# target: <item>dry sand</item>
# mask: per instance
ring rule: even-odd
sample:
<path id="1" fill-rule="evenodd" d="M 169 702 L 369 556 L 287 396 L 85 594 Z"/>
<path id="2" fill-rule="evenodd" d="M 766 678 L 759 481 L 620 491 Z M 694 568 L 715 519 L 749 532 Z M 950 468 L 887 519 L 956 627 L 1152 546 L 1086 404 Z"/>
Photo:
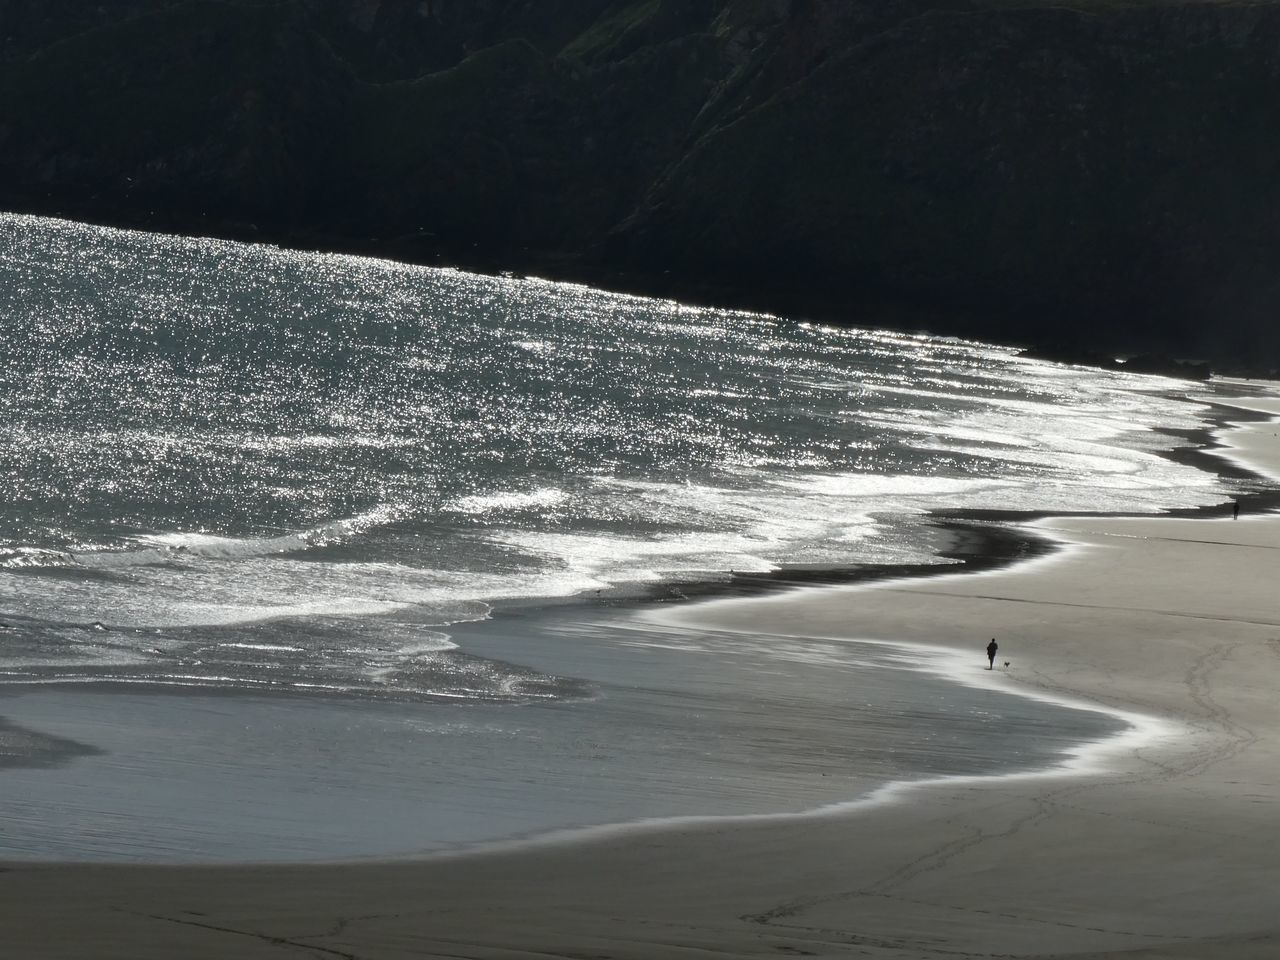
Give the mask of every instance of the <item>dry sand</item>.
<path id="1" fill-rule="evenodd" d="M 891 799 L 817 816 L 638 829 L 504 851 L 421 862 L 278 868 L 24 867 L 0 873 L 0 957 L 265 958 L 301 957 L 616 958 L 788 956 L 915 958 L 992 957 L 1272 958 L 1280 955 L 1280 849 L 1274 841 L 1280 788 L 1280 516 L 1231 519 L 1051 519 L 1034 526 L 1068 546 L 1052 556 L 999 572 L 800 591 L 781 596 L 698 604 L 677 615 L 704 626 L 811 636 L 922 643 L 972 654 L 965 680 L 1076 700 L 1140 715 L 1139 731 L 1051 775 L 951 782 L 902 791 Z M 1232 433 L 1234 456 L 1280 474 L 1280 445 L 1269 422 Z M 992 635 L 1002 643 L 997 671 L 986 672 L 983 648 Z"/>

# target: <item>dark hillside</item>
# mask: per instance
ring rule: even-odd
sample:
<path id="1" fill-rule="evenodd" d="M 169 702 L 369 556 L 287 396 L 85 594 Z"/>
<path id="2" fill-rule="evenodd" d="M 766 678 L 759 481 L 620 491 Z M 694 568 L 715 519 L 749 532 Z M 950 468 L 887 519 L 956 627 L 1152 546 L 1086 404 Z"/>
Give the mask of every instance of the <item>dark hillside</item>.
<path id="1" fill-rule="evenodd" d="M 197 0 L 0 0 L 0 208 L 373 252 L 420 260 L 551 273 L 637 289 L 1041 343 L 1089 343 L 1106 350 L 1151 350 L 1280 366 L 1280 123 L 1280 8 L 1269 2 L 1048 3 L 942 0 Z"/>

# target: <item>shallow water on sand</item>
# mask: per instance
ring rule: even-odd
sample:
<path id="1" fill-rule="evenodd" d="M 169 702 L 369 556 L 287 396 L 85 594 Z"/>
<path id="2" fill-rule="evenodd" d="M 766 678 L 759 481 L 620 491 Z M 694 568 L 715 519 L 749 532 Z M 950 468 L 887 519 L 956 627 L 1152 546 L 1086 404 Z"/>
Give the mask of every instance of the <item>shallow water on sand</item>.
<path id="1" fill-rule="evenodd" d="M 580 605 L 535 614 L 554 598 L 609 598 L 781 568 L 942 562 L 932 509 L 1135 510 L 1220 503 L 1231 491 L 1221 478 L 1166 457 L 1170 431 L 1202 428 L 1209 412 L 1188 383 L 1042 363 L 1000 346 L 688 306 L 557 284 L 0 214 L 0 480 L 11 493 L 0 505 L 0 857 L 143 859 L 306 859 L 414 852 L 559 828 L 664 816 L 792 811 L 853 798 L 888 779 L 1041 767 L 1074 743 L 1112 730 L 1112 720 L 947 682 L 901 650 L 757 637 L 676 634 Z"/>
<path id="2" fill-rule="evenodd" d="M 507 616 L 463 632 L 462 643 L 487 659 L 518 658 L 522 667 L 550 675 L 573 670 L 583 681 L 582 698 L 529 704 L 405 702 L 198 692 L 162 693 L 143 685 L 137 693 L 61 687 L 5 696 L 0 710 L 29 728 L 99 750 L 63 766 L 5 770 L 0 858 L 156 862 L 334 859 L 433 852 L 562 829 L 668 817 L 796 812 L 855 799 L 889 780 L 1020 771 L 1050 765 L 1081 741 L 1117 732 L 1123 725 L 1106 715 L 1057 707 L 1001 692 L 999 673 L 985 686 L 966 686 L 929 672 L 928 655 L 880 645 L 668 630 L 638 617 L 565 611 Z"/>

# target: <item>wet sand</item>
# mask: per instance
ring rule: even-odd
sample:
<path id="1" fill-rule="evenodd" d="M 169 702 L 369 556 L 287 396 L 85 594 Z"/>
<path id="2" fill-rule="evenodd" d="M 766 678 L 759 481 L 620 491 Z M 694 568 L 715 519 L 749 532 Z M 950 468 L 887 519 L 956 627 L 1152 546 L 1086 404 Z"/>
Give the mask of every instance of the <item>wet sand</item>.
<path id="1" fill-rule="evenodd" d="M 699 628 L 916 643 L 973 654 L 965 682 L 1090 703 L 1134 714 L 1138 730 L 1049 775 L 954 780 L 904 790 L 817 815 L 632 828 L 496 851 L 420 861 L 287 867 L 164 867 L 10 866 L 0 876 L 0 924 L 7 953 L 16 957 L 464 957 L 468 958 L 785 956 L 932 958 L 971 956 L 1250 960 L 1280 953 L 1276 886 L 1280 854 L 1270 840 L 1280 791 L 1280 606 L 1280 517 L 1246 514 L 1239 519 L 1042 519 L 1032 527 L 1064 548 L 1008 569 L 701 603 L 659 615 Z M 1255 423 L 1227 436 L 1251 467 L 1280 474 L 1280 446 L 1271 423 Z M 983 647 L 992 635 L 1001 643 L 997 670 L 987 671 Z"/>
<path id="2" fill-rule="evenodd" d="M 468 849 L 575 828 L 645 820 L 805 811 L 868 793 L 887 781 L 1044 769 L 1083 743 L 1123 729 L 1122 720 L 1096 711 L 1068 709 L 951 681 L 952 662 L 908 647 L 760 637 L 652 626 L 627 613 L 581 607 L 498 618 L 457 634 L 471 654 L 513 658 L 547 676 L 575 675 L 588 696 L 521 703 L 383 700 L 121 685 L 8 687 L 0 698 L 0 759 L 4 817 L 0 825 L 0 860 L 118 863 L 293 863 L 414 856 Z"/>

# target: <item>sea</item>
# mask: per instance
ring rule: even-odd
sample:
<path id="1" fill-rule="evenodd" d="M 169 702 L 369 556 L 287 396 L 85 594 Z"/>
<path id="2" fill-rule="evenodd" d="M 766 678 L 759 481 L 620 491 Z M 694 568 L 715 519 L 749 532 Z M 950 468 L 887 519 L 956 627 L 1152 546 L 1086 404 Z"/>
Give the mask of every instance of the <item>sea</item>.
<path id="1" fill-rule="evenodd" d="M 633 297 L 531 277 L 499 276 L 201 238 L 154 235 L 22 215 L 0 217 L 0 859 L 179 862 L 324 860 L 432 854 L 571 831 L 687 817 L 790 815 L 856 799 L 890 782 L 1044 769 L 1125 728 L 1122 718 L 961 683 L 928 650 L 679 629 L 651 612 L 752 578 L 953 564 L 935 511 L 1154 512 L 1224 503 L 1236 484 L 1168 453 L 1211 422 L 1211 386 L 1027 359 L 1012 347 Z"/>

